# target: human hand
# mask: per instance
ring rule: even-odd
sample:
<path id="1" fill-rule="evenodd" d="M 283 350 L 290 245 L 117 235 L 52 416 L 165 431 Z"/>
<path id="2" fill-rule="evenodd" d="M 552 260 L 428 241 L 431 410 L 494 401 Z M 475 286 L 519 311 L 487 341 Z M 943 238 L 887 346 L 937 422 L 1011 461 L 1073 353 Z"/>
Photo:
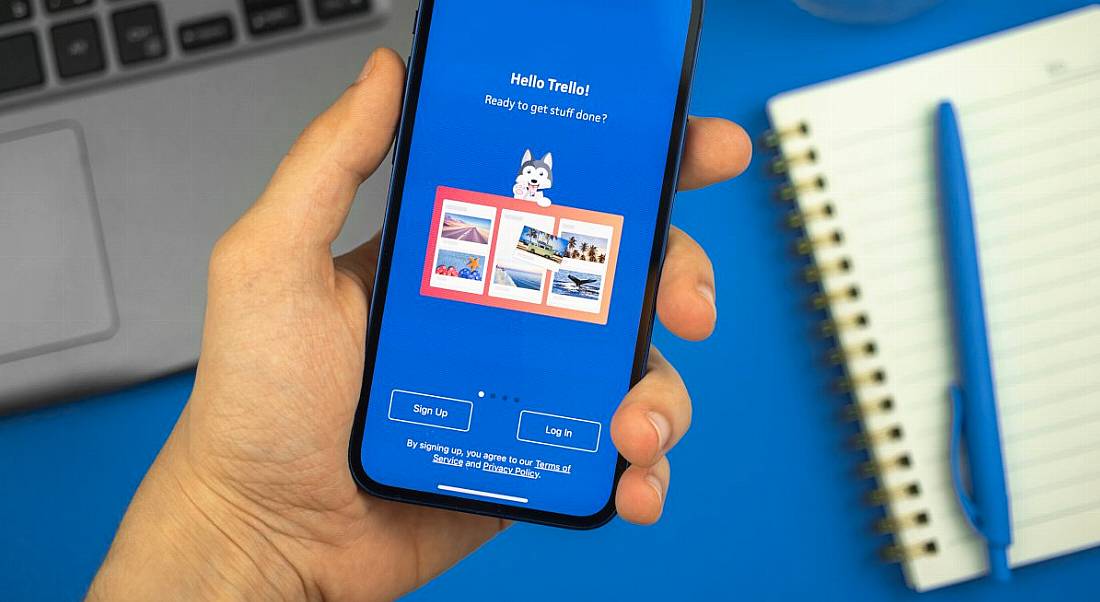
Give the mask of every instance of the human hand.
<path id="1" fill-rule="evenodd" d="M 205 330 L 194 390 L 173 432 L 136 493 L 88 599 L 392 599 L 430 580 L 506 527 L 506 521 L 380 500 L 360 492 L 349 473 L 347 450 L 364 367 L 364 336 L 378 248 L 378 238 L 335 260 L 330 252 L 361 182 L 379 167 L 394 139 L 404 81 L 403 62 L 390 50 L 374 52 L 357 82 L 307 128 L 280 165 L 262 198 L 218 241 L 211 257 Z M 689 394 L 672 366 L 654 351 L 647 375 L 629 392 L 611 423 L 611 437 L 630 465 L 619 482 L 615 501 L 623 519 L 650 524 L 660 517 L 671 473 L 665 455 L 687 430 L 691 413 Z M 657 304 L 659 319 L 674 333 L 694 341 L 708 337 L 716 321 L 713 274 L 707 255 L 689 236 L 673 228 Z M 742 129 L 724 120 L 696 119 L 689 128 L 681 182 L 683 188 L 699 187 L 737 175 L 747 164 L 751 147 Z"/>

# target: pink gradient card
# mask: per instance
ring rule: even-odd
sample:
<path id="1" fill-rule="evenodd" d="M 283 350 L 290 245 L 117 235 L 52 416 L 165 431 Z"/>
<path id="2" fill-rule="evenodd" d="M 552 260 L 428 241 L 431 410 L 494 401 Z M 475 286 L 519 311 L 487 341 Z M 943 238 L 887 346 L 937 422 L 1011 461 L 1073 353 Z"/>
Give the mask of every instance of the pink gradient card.
<path id="1" fill-rule="evenodd" d="M 623 220 L 622 216 L 557 205 L 543 208 L 530 201 L 439 186 L 436 194 L 421 286 L 421 295 L 598 324 L 607 324 Z"/>

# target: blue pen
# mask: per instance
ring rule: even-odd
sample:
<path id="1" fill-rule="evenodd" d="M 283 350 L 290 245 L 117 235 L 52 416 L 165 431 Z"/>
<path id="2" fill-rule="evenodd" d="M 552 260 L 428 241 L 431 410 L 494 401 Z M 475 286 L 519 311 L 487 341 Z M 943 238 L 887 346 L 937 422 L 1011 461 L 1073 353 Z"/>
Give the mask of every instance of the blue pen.
<path id="1" fill-rule="evenodd" d="M 991 573 L 997 580 L 1004 581 L 1010 576 L 1006 550 L 1012 543 L 1011 520 L 986 323 L 979 258 L 965 157 L 957 116 L 950 101 L 939 104 L 937 119 L 938 126 L 937 149 L 942 224 L 954 323 L 955 345 L 960 381 L 949 388 L 954 409 L 951 442 L 952 476 L 960 504 L 971 525 L 986 540 Z M 968 493 L 961 476 L 960 438 L 965 438 L 969 463 L 972 495 Z"/>

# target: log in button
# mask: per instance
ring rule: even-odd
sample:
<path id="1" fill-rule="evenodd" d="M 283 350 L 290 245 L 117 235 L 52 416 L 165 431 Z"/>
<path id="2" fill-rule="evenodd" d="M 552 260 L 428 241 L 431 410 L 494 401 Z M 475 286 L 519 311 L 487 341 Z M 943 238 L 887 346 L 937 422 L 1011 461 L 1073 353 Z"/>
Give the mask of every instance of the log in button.
<path id="1" fill-rule="evenodd" d="M 587 452 L 596 452 L 599 448 L 602 426 L 600 422 L 525 410 L 520 413 L 516 436 L 519 441 Z"/>

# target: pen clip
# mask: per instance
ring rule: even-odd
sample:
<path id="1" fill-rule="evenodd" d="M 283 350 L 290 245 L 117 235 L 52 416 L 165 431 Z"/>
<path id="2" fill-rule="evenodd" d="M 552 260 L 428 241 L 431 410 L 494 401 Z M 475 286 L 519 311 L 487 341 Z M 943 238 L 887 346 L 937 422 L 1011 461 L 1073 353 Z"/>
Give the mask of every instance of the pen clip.
<path id="1" fill-rule="evenodd" d="M 965 394 L 958 384 L 953 384 L 948 387 L 952 405 L 952 428 L 950 436 L 950 459 L 952 479 L 960 505 L 967 520 L 976 531 L 984 535 L 982 524 L 975 504 L 968 492 L 962 478 L 961 457 L 962 436 L 964 415 L 963 406 Z"/>

